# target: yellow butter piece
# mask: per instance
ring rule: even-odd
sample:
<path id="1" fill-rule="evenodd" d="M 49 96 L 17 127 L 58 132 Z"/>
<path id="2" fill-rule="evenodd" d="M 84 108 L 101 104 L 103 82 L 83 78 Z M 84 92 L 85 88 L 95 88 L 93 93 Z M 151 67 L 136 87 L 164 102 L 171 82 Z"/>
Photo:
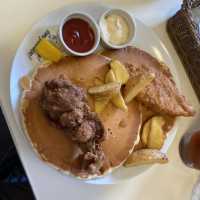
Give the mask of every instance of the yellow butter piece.
<path id="1" fill-rule="evenodd" d="M 35 48 L 35 52 L 40 55 L 43 59 L 48 60 L 55 62 L 57 62 L 64 56 L 62 52 L 50 42 L 46 39 L 41 39 Z"/>

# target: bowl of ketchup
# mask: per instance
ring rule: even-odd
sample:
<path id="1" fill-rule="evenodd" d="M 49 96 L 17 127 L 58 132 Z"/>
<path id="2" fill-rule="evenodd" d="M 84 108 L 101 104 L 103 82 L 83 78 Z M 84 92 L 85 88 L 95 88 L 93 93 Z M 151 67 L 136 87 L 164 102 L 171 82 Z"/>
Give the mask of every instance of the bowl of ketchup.
<path id="1" fill-rule="evenodd" d="M 80 12 L 76 13 L 71 13 L 66 16 L 65 16 L 60 25 L 59 30 L 59 36 L 62 43 L 67 52 L 74 55 L 79 56 L 85 56 L 93 53 L 97 48 L 99 44 L 100 40 L 100 31 L 98 26 L 96 22 L 92 17 L 85 13 Z"/>

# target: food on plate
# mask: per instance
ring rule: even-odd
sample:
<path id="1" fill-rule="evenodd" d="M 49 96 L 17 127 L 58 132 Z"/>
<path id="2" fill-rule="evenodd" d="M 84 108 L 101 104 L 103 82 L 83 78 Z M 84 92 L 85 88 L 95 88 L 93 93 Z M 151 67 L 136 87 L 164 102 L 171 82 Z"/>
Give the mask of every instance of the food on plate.
<path id="1" fill-rule="evenodd" d="M 121 45 L 126 44 L 130 36 L 130 30 L 129 25 L 125 17 L 124 17 L 119 14 L 117 14 L 113 13 L 109 14 L 102 19 L 101 24 L 102 33 L 104 36 L 105 40 L 114 45 Z"/>
<path id="2" fill-rule="evenodd" d="M 167 158 L 166 154 L 163 153 L 156 149 L 143 149 L 135 151 L 134 151 L 128 158 L 124 164 L 125 167 L 130 167 L 142 165 L 158 163 L 160 164 L 164 164 L 168 162 L 168 158 Z"/>
<path id="3" fill-rule="evenodd" d="M 100 55 L 92 55 L 85 57 L 69 57 L 63 58 L 60 62 L 38 67 L 31 78 L 31 83 L 30 88 L 24 91 L 22 96 L 21 107 L 22 119 L 25 131 L 31 143 L 41 159 L 54 166 L 58 169 L 81 179 L 88 179 L 102 176 L 118 167 L 122 165 L 133 150 L 137 143 L 142 120 L 140 105 L 138 102 L 131 102 L 128 106 L 128 112 L 124 112 L 109 103 L 101 113 L 96 114 L 94 106 L 94 98 L 86 92 L 94 84 L 95 79 L 104 80 L 105 76 L 109 69 L 110 59 Z M 126 124 L 121 126 L 123 120 Z"/>
<path id="4" fill-rule="evenodd" d="M 114 82 L 116 82 L 116 78 L 114 73 L 112 69 L 110 69 L 106 74 L 105 79 L 105 83 Z"/>
<path id="5" fill-rule="evenodd" d="M 136 102 L 132 102 L 131 105 L 128 105 L 128 111 L 130 112 L 124 112 L 124 111 L 120 109 L 116 109 L 116 107 L 111 104 L 108 104 L 105 110 L 101 113 L 100 118 L 101 120 L 102 118 L 103 123 L 106 128 L 107 132 L 107 137 L 105 141 L 103 141 L 103 147 L 104 151 L 107 156 L 107 158 L 111 161 L 111 165 L 113 168 L 117 168 L 125 162 L 127 158 L 133 150 L 135 146 L 138 142 L 139 134 L 141 126 L 142 115 L 140 111 L 140 105 Z"/>
<path id="6" fill-rule="evenodd" d="M 149 120 L 148 121 L 144 123 L 141 135 L 141 140 L 144 146 L 145 145 L 146 146 L 148 142 L 149 132 L 150 134 L 151 128 L 151 122 L 153 121 Z"/>
<path id="7" fill-rule="evenodd" d="M 121 85 L 119 84 L 121 83 L 115 82 L 109 82 L 111 83 L 107 83 L 102 85 L 92 87 L 88 89 L 88 93 L 92 95 L 101 96 L 111 96 L 111 97 L 118 93 L 119 93 Z"/>
<path id="8" fill-rule="evenodd" d="M 63 53 L 54 45 L 46 39 L 45 40 L 44 38 L 40 40 L 34 49 L 36 53 L 42 57 L 43 59 L 55 62 L 58 62 L 62 57 L 63 59 Z"/>
<path id="9" fill-rule="evenodd" d="M 63 57 L 67 54 L 63 51 L 63 47 L 58 36 L 58 27 L 56 26 L 53 26 L 49 27 L 40 34 L 37 41 L 33 46 L 28 52 L 28 56 L 30 60 L 34 67 L 40 64 L 53 62 L 55 61 L 49 60 L 48 60 L 39 55 L 35 50 L 35 48 L 39 43 L 43 39 L 47 41 L 52 45 L 57 48 L 60 52 L 61 54 L 62 52 L 62 57 Z M 46 53 L 49 51 L 45 52 Z M 53 56 L 54 58 L 54 55 Z"/>
<path id="10" fill-rule="evenodd" d="M 122 84 L 124 84 L 128 81 L 129 77 L 129 74 L 126 68 L 121 62 L 117 60 L 112 60 L 110 64 L 111 68 L 113 71 L 115 75 L 116 81 Z"/>
<path id="11" fill-rule="evenodd" d="M 101 113 L 105 108 L 108 104 L 111 98 L 111 96 L 100 97 L 96 96 L 94 100 L 95 112 L 97 113 Z"/>
<path id="12" fill-rule="evenodd" d="M 125 111 L 129 110 L 128 109 L 128 108 L 122 96 L 121 92 L 119 92 L 119 93 L 113 96 L 111 100 L 111 101 L 116 107 L 121 109 Z"/>
<path id="13" fill-rule="evenodd" d="M 162 116 L 154 116 L 145 123 L 143 127 L 142 134 L 142 140 L 143 144 L 147 146 L 147 148 L 154 149 L 161 149 L 164 143 L 165 137 L 166 139 L 166 134 L 164 128 L 165 123 L 167 123 L 164 117 Z"/>
<path id="14" fill-rule="evenodd" d="M 91 25 L 85 19 L 74 17 L 72 17 L 65 22 L 62 28 L 62 37 L 64 41 L 65 44 L 72 50 L 76 52 L 82 53 L 90 51 L 94 46 L 95 42 L 95 34 L 93 29 Z"/>
<path id="15" fill-rule="evenodd" d="M 54 166 L 58 169 L 81 179 L 87 179 L 100 177 L 120 166 L 124 164 L 127 167 L 146 164 L 160 163 L 164 163 L 168 162 L 167 156 L 163 153 L 159 151 L 163 145 L 166 138 L 166 134 L 172 127 L 176 116 L 192 116 L 194 111 L 177 89 L 169 69 L 147 53 L 136 48 L 129 47 L 124 49 L 108 51 L 102 55 L 96 54 L 84 57 L 60 57 L 58 62 L 47 63 L 37 67 L 30 81 L 26 86 L 22 85 L 23 92 L 21 102 L 21 108 L 22 120 L 25 131 L 32 145 L 42 160 Z M 37 46 L 44 55 L 49 53 L 46 47 Z M 143 124 L 143 128 L 140 132 L 140 130 Z"/>
<path id="16" fill-rule="evenodd" d="M 131 79 L 137 78 L 138 76 L 145 75 L 151 73 L 155 74 L 155 79 L 137 95 L 136 99 L 153 112 L 158 113 L 163 115 L 176 116 L 193 116 L 194 112 L 193 108 L 188 103 L 186 99 L 179 91 L 176 86 L 171 73 L 168 67 L 164 64 L 160 62 L 149 54 L 144 51 L 137 48 L 131 47 L 121 49 L 112 51 L 108 51 L 103 54 L 112 59 L 116 59 L 123 63 L 128 71 Z M 126 87 L 124 91 L 126 91 Z"/>
<path id="17" fill-rule="evenodd" d="M 155 79 L 155 75 L 152 73 L 148 74 L 143 76 L 142 74 L 138 79 L 139 80 L 133 79 L 133 80 L 132 82 L 130 78 L 130 80 L 127 84 L 126 86 L 127 88 L 126 87 L 125 98 L 125 102 L 128 103 L 134 99 L 139 93 Z"/>
<path id="18" fill-rule="evenodd" d="M 81 154 L 78 158 L 81 163 L 81 167 L 85 174 L 99 174 L 104 162 L 105 157 L 102 148 L 101 143 L 105 138 L 105 130 L 100 120 L 94 112 L 92 112 L 86 101 L 86 95 L 82 88 L 76 86 L 62 76 L 45 82 L 42 90 L 41 101 L 41 107 L 44 112 L 53 123 L 57 126 L 63 129 L 66 134 L 72 139 L 70 140 L 77 142 L 79 149 L 80 147 Z"/>
<path id="19" fill-rule="evenodd" d="M 95 78 L 94 80 L 94 84 L 95 86 L 99 86 L 104 84 L 104 80 L 103 82 L 100 78 Z"/>
<path id="20" fill-rule="evenodd" d="M 105 84 L 102 84 L 99 82 L 98 86 L 96 86 L 89 88 L 88 93 L 96 96 L 95 99 L 95 111 L 98 113 L 102 112 L 105 108 L 111 98 L 111 102 L 117 107 L 125 111 L 128 109 L 123 98 L 120 90 L 121 86 L 121 82 L 125 80 L 125 77 L 126 79 L 128 75 L 126 74 L 128 73 L 124 67 L 119 63 L 119 65 L 117 62 L 117 61 L 111 61 L 111 66 L 114 65 L 116 66 L 113 71 L 112 69 L 111 69 L 106 73 L 105 78 Z M 121 79 L 117 79 L 120 81 L 117 81 L 115 74 L 118 74 L 118 77 Z M 115 70 L 118 73 L 114 73 L 114 70 Z M 115 64 L 112 63 L 115 62 L 117 63 L 117 65 Z"/>
<path id="21" fill-rule="evenodd" d="M 127 109 L 128 109 L 124 100 L 122 96 L 121 91 L 119 93 L 115 95 L 111 98 L 111 102 L 117 107 L 125 111 L 127 111 Z M 105 78 L 105 82 L 107 83 L 112 82 L 116 82 L 116 78 L 114 73 L 112 69 L 110 69 L 106 74 Z"/>
<path id="22" fill-rule="evenodd" d="M 161 116 L 156 116 L 151 119 L 151 124 L 150 131 L 148 137 L 147 147 L 149 148 L 156 149 L 161 149 L 164 143 L 164 142 L 166 135 L 164 132 L 163 127 L 165 123 L 165 119 Z"/>
<path id="23" fill-rule="evenodd" d="M 30 78 L 27 76 L 23 76 L 20 80 L 20 87 L 24 90 L 31 88 L 30 87 Z"/>
<path id="24" fill-rule="evenodd" d="M 111 98 L 112 97 L 108 95 L 106 96 L 100 96 L 96 95 L 98 96 L 94 96 L 94 109 L 96 113 L 101 113 L 105 108 L 108 104 Z M 97 78 L 95 78 L 94 83 L 95 86 L 99 86 L 104 84 L 104 83 L 101 79 Z"/>

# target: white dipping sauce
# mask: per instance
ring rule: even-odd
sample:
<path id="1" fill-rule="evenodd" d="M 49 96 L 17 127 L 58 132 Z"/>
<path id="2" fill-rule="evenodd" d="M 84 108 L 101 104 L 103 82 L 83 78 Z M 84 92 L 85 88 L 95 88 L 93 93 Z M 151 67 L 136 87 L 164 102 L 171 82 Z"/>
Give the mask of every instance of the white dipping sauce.
<path id="1" fill-rule="evenodd" d="M 111 14 L 107 16 L 106 16 L 103 21 L 102 26 L 102 31 L 104 35 L 104 38 L 110 43 L 114 45 L 120 45 L 124 44 L 128 41 L 130 32 L 127 21 L 126 20 L 124 17 L 116 14 Z"/>

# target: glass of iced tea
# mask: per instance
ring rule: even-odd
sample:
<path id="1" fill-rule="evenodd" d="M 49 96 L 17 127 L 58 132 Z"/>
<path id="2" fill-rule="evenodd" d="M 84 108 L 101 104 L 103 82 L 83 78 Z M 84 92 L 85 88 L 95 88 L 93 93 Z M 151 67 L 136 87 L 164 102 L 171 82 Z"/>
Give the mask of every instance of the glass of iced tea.
<path id="1" fill-rule="evenodd" d="M 189 167 L 193 168 L 198 169 L 200 170 L 200 130 L 198 131 L 193 131 L 195 132 L 185 134 L 182 138 L 179 145 L 179 150 L 182 161 Z M 200 200 L 200 177 L 194 186 L 192 193 L 192 200 Z"/>
<path id="2" fill-rule="evenodd" d="M 200 130 L 192 133 L 185 134 L 182 138 L 179 146 L 180 154 L 181 157 L 184 163 L 188 166 L 196 169 L 200 169 Z"/>

